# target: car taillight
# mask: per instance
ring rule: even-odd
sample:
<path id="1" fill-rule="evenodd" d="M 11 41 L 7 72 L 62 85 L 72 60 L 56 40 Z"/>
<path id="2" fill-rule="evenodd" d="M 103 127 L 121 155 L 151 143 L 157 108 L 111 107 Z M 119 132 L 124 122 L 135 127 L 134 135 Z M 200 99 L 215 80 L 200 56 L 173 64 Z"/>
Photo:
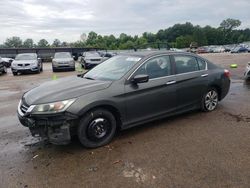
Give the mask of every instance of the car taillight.
<path id="1" fill-rule="evenodd" d="M 224 71 L 224 75 L 228 78 L 230 78 L 230 74 L 229 70 L 225 69 Z"/>

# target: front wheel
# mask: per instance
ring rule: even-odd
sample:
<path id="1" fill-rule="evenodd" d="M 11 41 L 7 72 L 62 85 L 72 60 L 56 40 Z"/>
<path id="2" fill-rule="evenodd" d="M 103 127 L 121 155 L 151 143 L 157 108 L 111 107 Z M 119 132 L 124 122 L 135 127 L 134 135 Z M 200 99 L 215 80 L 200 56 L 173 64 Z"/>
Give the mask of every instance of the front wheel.
<path id="1" fill-rule="evenodd" d="M 5 65 L 3 68 L 3 73 L 7 73 L 7 67 Z"/>
<path id="2" fill-rule="evenodd" d="M 212 88 L 208 89 L 208 90 L 203 97 L 202 102 L 202 110 L 206 112 L 209 112 L 215 110 L 218 104 L 219 98 L 218 92 L 215 88 Z"/>
<path id="3" fill-rule="evenodd" d="M 79 140 L 84 147 L 91 148 L 96 148 L 107 144 L 111 141 L 115 134 L 116 128 L 116 120 L 113 114 L 109 111 L 105 109 L 97 109 L 89 112 L 82 118 L 79 124 L 78 131 L 78 136 Z"/>

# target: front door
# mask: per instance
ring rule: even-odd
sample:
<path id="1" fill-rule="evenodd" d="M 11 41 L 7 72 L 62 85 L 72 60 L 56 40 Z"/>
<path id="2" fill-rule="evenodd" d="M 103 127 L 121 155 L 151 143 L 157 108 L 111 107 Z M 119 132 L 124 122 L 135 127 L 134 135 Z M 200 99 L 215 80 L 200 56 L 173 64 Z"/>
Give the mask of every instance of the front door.
<path id="1" fill-rule="evenodd" d="M 144 74 L 149 75 L 149 82 L 143 83 L 135 84 L 131 82 L 126 85 L 125 84 L 126 102 L 126 124 L 136 123 L 140 121 L 145 120 L 162 115 L 174 110 L 176 105 L 176 95 L 175 76 L 173 73 L 169 55 L 168 57 L 166 54 L 165 56 L 160 56 L 154 57 L 146 61 L 132 76 L 132 78 L 137 75 Z"/>

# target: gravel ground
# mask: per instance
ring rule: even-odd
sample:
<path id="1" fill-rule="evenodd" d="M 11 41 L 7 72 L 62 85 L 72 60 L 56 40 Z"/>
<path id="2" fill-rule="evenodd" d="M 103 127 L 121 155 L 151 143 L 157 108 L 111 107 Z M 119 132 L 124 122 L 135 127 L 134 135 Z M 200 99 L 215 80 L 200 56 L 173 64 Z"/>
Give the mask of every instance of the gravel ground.
<path id="1" fill-rule="evenodd" d="M 0 187 L 39 187 L 132 187 L 198 187 L 244 187 L 248 188 L 250 184 L 250 100 L 250 83 L 242 81 L 245 65 L 250 59 L 250 54 L 226 54 L 207 54 L 201 55 L 208 59 L 230 70 L 232 77 L 231 89 L 227 97 L 222 101 L 214 112 L 206 113 L 196 111 L 150 123 L 118 133 L 114 140 L 107 146 L 96 149 L 88 150 L 83 148 L 76 139 L 66 146 L 56 146 L 43 142 L 31 137 L 28 129 L 22 126 L 17 119 L 16 112 L 19 99 L 24 92 L 44 82 L 56 77 L 58 78 L 76 74 L 78 72 L 62 72 L 53 74 L 49 63 L 44 64 L 44 73 L 38 74 L 23 75 L 15 77 L 9 71 L 7 75 L 0 75 L 0 180 Z M 238 69 L 229 68 L 231 63 L 238 63 Z"/>

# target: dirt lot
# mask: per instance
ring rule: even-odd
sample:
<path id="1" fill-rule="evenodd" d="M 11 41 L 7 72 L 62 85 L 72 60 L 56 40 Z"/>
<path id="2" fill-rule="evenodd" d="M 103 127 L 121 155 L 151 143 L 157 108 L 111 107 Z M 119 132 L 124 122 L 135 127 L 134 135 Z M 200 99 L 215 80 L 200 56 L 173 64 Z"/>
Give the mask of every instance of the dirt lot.
<path id="1" fill-rule="evenodd" d="M 246 63 L 250 60 L 250 54 L 206 54 L 205 57 L 228 69 L 232 72 L 232 81 L 230 93 L 220 104 L 216 111 L 209 113 L 204 113 L 197 111 L 159 121 L 157 121 L 121 132 L 117 135 L 110 145 L 101 148 L 90 150 L 82 148 L 77 140 L 73 140 L 71 144 L 66 146 L 57 146 L 38 141 L 30 136 L 28 129 L 22 126 L 17 119 L 16 112 L 19 99 L 24 92 L 48 80 L 52 80 L 53 75 L 50 64 L 45 64 L 44 72 L 39 75 L 23 75 L 15 77 L 10 73 L 0 76 L 0 187 L 88 187 L 189 187 L 250 187 L 250 96 L 250 84 L 243 81 L 242 77 Z M 55 73 L 58 78 L 78 73 L 76 72 Z M 233 70 L 228 67 L 232 63 L 238 63 L 238 68 Z"/>

